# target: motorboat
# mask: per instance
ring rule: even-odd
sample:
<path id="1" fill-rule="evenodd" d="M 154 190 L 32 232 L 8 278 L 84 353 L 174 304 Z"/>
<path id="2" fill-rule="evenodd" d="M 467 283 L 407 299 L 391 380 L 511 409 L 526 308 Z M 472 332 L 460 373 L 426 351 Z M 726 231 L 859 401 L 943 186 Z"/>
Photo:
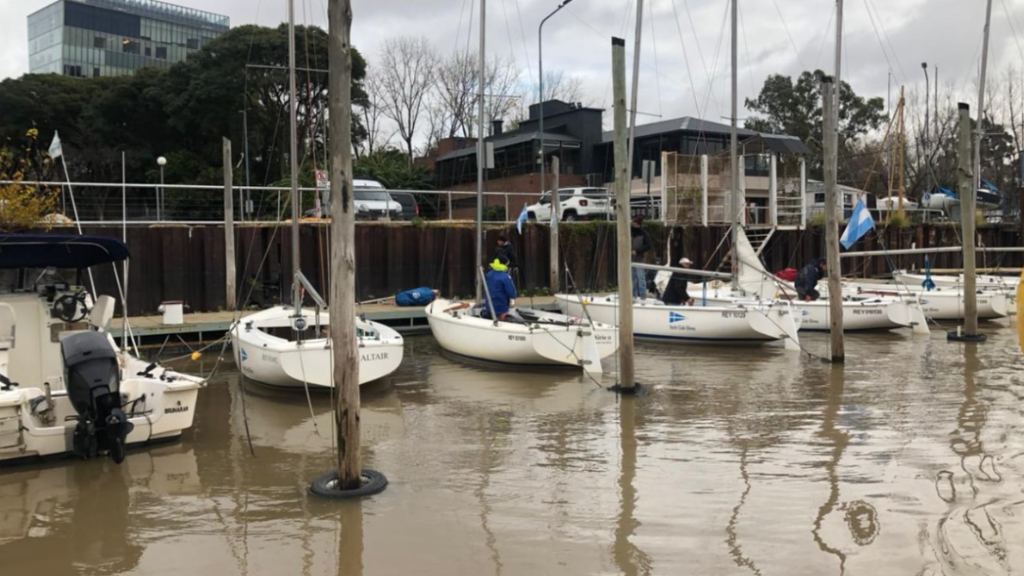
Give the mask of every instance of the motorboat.
<path id="1" fill-rule="evenodd" d="M 128 248 L 120 241 L 109 237 L 21 234 L 0 236 L 0 446 L 0 463 L 74 454 L 85 459 L 108 454 L 117 464 L 123 461 L 127 447 L 178 438 L 192 425 L 201 378 L 172 371 L 155 362 L 145 362 L 117 345 L 108 330 L 116 300 L 106 295 L 95 297 L 82 286 L 83 271 L 101 264 L 117 264 L 129 258 Z"/>
<path id="2" fill-rule="evenodd" d="M 601 372 L 601 360 L 615 352 L 618 346 L 616 329 L 612 324 L 593 321 L 579 315 L 569 315 L 532 309 L 512 307 L 507 319 L 497 321 L 484 317 L 482 308 L 469 302 L 437 299 L 426 306 L 425 310 L 432 333 L 442 348 L 448 352 L 471 359 L 518 366 L 565 366 L 580 367 L 589 372 Z"/>
<path id="3" fill-rule="evenodd" d="M 277 306 L 245 316 L 231 328 L 230 332 L 236 363 L 246 377 L 262 384 L 283 388 L 330 388 L 334 387 L 333 378 L 331 340 L 326 333 L 329 323 L 329 314 L 318 308 L 302 308 L 299 315 L 292 306 Z M 358 338 L 359 365 L 358 380 L 361 385 L 381 379 L 397 370 L 403 358 L 404 338 L 390 326 L 357 317 L 355 327 Z"/>

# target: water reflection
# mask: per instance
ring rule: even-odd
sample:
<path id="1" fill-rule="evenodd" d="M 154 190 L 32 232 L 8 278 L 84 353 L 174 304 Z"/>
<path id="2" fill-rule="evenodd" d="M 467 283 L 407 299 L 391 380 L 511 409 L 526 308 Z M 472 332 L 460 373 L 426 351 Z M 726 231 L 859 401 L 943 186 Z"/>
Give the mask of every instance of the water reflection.
<path id="1" fill-rule="evenodd" d="M 407 338 L 407 360 L 391 380 L 363 389 L 364 466 L 384 471 L 392 482 L 384 494 L 359 502 L 331 502 L 308 498 L 308 481 L 335 465 L 330 395 L 291 394 L 241 384 L 229 365 L 200 396 L 195 426 L 180 442 L 131 453 L 125 465 L 70 461 L 0 473 L 0 555 L 5 570 L 46 574 L 194 573 L 207 574 L 681 574 L 991 574 L 1024 573 L 1024 527 L 1024 452 L 1019 435 L 1024 426 L 1024 366 L 1008 329 L 994 328 L 987 344 L 969 351 L 937 337 L 931 340 L 856 334 L 847 339 L 848 364 L 839 370 L 811 358 L 763 349 L 749 354 L 640 343 L 637 362 L 640 381 L 655 384 L 649 396 L 620 399 L 573 372 L 514 372 L 450 362 L 429 338 Z M 807 344 L 824 348 L 827 338 L 811 336 Z"/>

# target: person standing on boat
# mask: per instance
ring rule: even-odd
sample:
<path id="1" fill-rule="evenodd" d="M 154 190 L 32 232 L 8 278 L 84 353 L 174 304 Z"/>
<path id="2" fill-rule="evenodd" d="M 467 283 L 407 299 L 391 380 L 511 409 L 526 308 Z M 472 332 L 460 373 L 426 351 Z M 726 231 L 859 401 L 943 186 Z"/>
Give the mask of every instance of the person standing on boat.
<path id="1" fill-rule="evenodd" d="M 494 256 L 497 258 L 503 255 L 508 259 L 509 274 L 517 284 L 519 281 L 519 271 L 516 252 L 514 245 L 510 242 L 508 238 L 505 234 L 500 234 L 497 239 Z"/>
<path id="2" fill-rule="evenodd" d="M 491 318 L 491 309 L 498 320 L 505 319 L 513 302 L 517 295 L 515 287 L 508 272 L 509 258 L 503 254 L 499 254 L 490 264 L 491 270 L 486 274 L 485 279 L 487 290 L 486 296 L 488 301 L 482 312 L 482 317 Z"/>
<path id="3" fill-rule="evenodd" d="M 827 262 L 823 257 L 814 262 L 808 264 L 799 271 L 794 286 L 797 290 L 798 298 L 806 302 L 817 300 L 820 298 L 820 294 L 816 289 L 817 282 L 827 275 Z"/>
<path id="4" fill-rule="evenodd" d="M 642 217 L 638 216 L 632 220 L 631 235 L 631 248 L 632 262 L 637 263 L 646 263 L 645 255 L 653 247 L 653 243 L 650 234 L 642 227 L 643 221 Z M 647 293 L 646 271 L 642 268 L 632 267 L 632 291 L 633 297 L 643 300 L 646 299 Z"/>
<path id="5" fill-rule="evenodd" d="M 663 303 L 667 305 L 694 305 L 694 300 L 688 293 L 687 284 L 691 277 L 681 272 L 673 272 L 668 284 L 662 296 Z M 684 257 L 678 261 L 679 266 L 687 269 L 692 267 L 692 261 Z"/>

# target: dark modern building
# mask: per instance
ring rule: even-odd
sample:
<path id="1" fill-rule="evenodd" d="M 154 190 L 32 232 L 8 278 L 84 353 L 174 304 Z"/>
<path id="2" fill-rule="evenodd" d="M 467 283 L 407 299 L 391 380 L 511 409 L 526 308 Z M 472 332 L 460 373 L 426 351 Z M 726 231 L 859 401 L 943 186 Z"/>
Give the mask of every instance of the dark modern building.
<path id="1" fill-rule="evenodd" d="M 543 141 L 545 157 L 549 161 L 552 156 L 558 156 L 560 161 L 560 173 L 570 175 L 583 175 L 588 173 L 593 162 L 593 151 L 601 141 L 602 110 L 556 100 L 544 101 L 544 128 Z M 539 172 L 538 161 L 542 140 L 539 134 L 540 103 L 529 106 L 529 118 L 521 121 L 516 129 L 504 132 L 500 120 L 493 122 L 491 135 L 484 140 L 494 146 L 494 168 L 488 171 L 488 180 L 502 180 Z M 463 146 L 440 155 L 434 163 L 440 189 L 445 189 L 476 181 L 477 171 L 475 141 L 471 139 L 460 139 Z"/>
<path id="2" fill-rule="evenodd" d="M 59 0 L 28 16 L 29 62 L 30 73 L 54 73 L 77 77 L 120 76 L 134 73 L 137 69 L 150 66 L 167 67 L 184 60 L 188 55 L 229 29 L 229 17 L 153 0 Z"/>

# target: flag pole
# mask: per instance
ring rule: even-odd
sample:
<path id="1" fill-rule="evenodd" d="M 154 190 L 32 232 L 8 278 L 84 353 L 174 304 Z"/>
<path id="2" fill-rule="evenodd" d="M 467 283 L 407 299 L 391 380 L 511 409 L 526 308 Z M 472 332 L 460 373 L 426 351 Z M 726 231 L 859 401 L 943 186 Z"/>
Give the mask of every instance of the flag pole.
<path id="1" fill-rule="evenodd" d="M 62 150 L 62 146 L 59 137 L 59 133 L 55 130 L 54 140 L 51 144 L 49 152 L 52 159 L 55 150 L 60 159 L 68 189 L 73 211 L 75 224 L 79 235 L 84 235 L 80 223 L 72 185 Z M 89 278 L 92 294 L 94 299 L 98 297 L 91 268 L 86 269 Z"/>

